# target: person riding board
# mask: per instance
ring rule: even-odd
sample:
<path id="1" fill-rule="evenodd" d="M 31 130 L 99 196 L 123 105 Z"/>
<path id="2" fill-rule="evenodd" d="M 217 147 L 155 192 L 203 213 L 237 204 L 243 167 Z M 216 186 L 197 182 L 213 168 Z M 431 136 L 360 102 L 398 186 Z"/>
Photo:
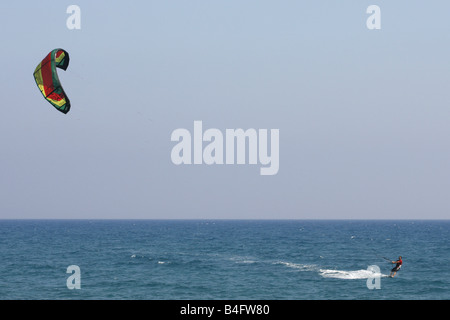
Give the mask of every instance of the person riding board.
<path id="1" fill-rule="evenodd" d="M 390 277 L 394 277 L 396 274 L 400 269 L 402 265 L 402 258 L 403 257 L 399 256 L 398 260 L 394 261 L 391 262 L 394 264 L 396 264 L 394 268 L 391 270 Z"/>

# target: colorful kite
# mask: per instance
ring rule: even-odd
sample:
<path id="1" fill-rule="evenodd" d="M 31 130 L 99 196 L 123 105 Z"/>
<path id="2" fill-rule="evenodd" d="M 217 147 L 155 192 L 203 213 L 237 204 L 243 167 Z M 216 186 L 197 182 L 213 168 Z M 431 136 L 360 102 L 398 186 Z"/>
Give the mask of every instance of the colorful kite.
<path id="1" fill-rule="evenodd" d="M 56 69 L 56 67 L 65 70 L 67 69 L 69 62 L 69 55 L 64 49 L 55 49 L 50 52 L 35 69 L 34 73 L 34 77 L 37 85 L 46 100 L 54 106 L 58 110 L 66 114 L 70 111 L 70 102 L 61 85 Z"/>

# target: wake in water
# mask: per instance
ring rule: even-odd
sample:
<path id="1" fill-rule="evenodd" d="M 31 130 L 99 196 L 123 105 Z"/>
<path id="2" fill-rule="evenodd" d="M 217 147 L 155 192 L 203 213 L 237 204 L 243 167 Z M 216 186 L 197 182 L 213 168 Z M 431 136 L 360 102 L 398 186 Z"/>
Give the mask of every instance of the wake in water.
<path id="1" fill-rule="evenodd" d="M 279 264 L 284 265 L 290 268 L 296 269 L 302 271 L 318 271 L 318 266 L 314 265 L 299 264 L 295 263 L 280 261 L 278 261 L 273 264 Z"/>
<path id="2" fill-rule="evenodd" d="M 321 276 L 325 278 L 348 279 L 365 279 L 379 277 L 389 277 L 388 275 L 380 273 L 374 271 L 369 269 L 365 269 L 350 271 L 339 270 L 329 269 L 323 269 L 316 265 L 309 265 L 293 263 L 287 262 L 279 261 L 274 264 L 279 264 L 287 266 L 287 267 L 296 269 L 300 271 L 304 271 L 317 272 Z"/>
<path id="3" fill-rule="evenodd" d="M 388 277 L 388 275 L 387 275 L 370 270 L 366 269 L 351 271 L 336 270 L 324 269 L 320 269 L 319 272 L 320 275 L 325 278 L 349 279 L 364 279 L 380 277 Z"/>

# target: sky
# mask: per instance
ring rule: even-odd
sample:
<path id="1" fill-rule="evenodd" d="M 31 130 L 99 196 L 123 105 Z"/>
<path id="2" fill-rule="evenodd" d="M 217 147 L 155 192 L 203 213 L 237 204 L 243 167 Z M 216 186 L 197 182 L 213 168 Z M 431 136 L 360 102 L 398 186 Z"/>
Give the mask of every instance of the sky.
<path id="1" fill-rule="evenodd" d="M 0 146 L 0 218 L 9 219 L 395 219 L 448 219 L 450 215 L 450 26 L 448 1 L 319 0 L 311 1 L 225 0 L 119 1 L 18 1 L 0 2 L 1 61 Z M 193 133 L 194 121 L 202 121 L 204 129 L 279 129 L 279 172 L 274 175 L 260 175 L 260 164 L 208 165 L 174 165 L 170 153 L 177 142 L 170 141 L 173 130 L 184 128 Z M 57 72 L 73 107 L 67 115 L 60 113 L 44 100 L 34 81 L 33 72 L 40 61 L 54 48 L 64 48 L 70 55 L 69 69 Z M 380 6 L 381 29 L 371 31 L 366 25 L 369 5 Z M 69 29 L 66 24 L 70 4 L 80 6 L 81 29 Z"/>

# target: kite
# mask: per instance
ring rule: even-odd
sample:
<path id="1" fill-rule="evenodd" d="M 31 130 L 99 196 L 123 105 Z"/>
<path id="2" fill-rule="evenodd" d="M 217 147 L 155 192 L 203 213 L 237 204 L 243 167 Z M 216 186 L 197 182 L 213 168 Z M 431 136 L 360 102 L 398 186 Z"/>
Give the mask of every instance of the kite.
<path id="1" fill-rule="evenodd" d="M 66 115 L 69 112 L 71 104 L 61 85 L 56 69 L 58 68 L 66 70 L 69 64 L 69 53 L 62 49 L 54 49 L 39 63 L 34 72 L 34 76 L 36 83 L 44 98 L 58 110 Z"/>

